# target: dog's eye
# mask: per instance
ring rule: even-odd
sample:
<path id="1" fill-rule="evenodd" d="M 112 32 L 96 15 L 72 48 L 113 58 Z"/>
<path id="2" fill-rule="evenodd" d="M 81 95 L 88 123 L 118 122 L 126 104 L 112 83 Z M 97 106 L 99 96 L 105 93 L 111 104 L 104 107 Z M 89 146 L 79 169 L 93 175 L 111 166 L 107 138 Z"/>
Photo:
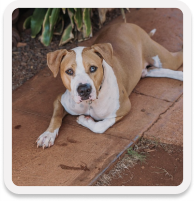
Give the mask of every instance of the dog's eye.
<path id="1" fill-rule="evenodd" d="M 95 66 L 91 66 L 90 69 L 91 74 L 92 73 L 96 71 L 97 69 L 97 67 Z"/>
<path id="2" fill-rule="evenodd" d="M 65 71 L 68 75 L 73 75 L 73 70 L 71 69 L 67 69 L 69 70 Z"/>

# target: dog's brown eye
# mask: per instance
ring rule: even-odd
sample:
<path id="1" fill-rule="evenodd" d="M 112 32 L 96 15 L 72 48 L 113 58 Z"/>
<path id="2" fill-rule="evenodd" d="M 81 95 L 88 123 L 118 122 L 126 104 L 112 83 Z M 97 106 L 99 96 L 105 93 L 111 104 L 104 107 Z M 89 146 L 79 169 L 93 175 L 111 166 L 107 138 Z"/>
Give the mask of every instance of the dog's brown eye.
<path id="1" fill-rule="evenodd" d="M 73 70 L 71 69 L 67 69 L 69 70 L 65 71 L 68 75 L 73 75 Z"/>
<path id="2" fill-rule="evenodd" d="M 96 71 L 97 69 L 97 67 L 95 66 L 91 66 L 90 69 L 91 74 L 92 73 Z"/>

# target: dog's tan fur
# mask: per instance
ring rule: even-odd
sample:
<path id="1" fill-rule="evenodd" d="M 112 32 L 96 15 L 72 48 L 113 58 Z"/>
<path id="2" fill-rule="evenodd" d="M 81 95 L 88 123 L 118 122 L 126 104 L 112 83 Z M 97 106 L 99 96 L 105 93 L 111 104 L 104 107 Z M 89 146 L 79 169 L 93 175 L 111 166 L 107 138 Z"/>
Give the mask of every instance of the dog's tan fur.
<path id="1" fill-rule="evenodd" d="M 95 85 L 97 93 L 104 76 L 102 65 L 102 59 L 104 59 L 113 69 L 115 76 L 116 74 L 119 91 L 119 95 L 120 107 L 116 113 L 115 123 L 120 120 L 131 110 L 131 104 L 129 100 L 129 96 L 139 81 L 142 75 L 142 71 L 149 65 L 156 67 L 153 57 L 157 55 L 160 59 L 163 68 L 166 68 L 176 70 L 183 64 L 183 52 L 172 53 L 150 38 L 151 33 L 149 35 L 137 25 L 125 23 L 120 24 L 115 24 L 102 30 L 94 42 L 94 45 L 83 50 L 83 63 L 85 70 L 89 75 L 93 81 Z M 60 67 L 61 76 L 64 86 L 69 90 L 71 90 L 70 84 L 72 79 L 64 72 L 70 67 L 74 70 L 76 67 L 74 50 L 58 50 L 47 55 L 48 65 L 56 78 L 56 76 Z M 62 118 L 67 114 L 60 102 L 60 95 L 54 103 L 54 112 L 48 130 L 51 132 L 61 126 Z M 92 74 L 88 73 L 90 66 L 94 65 L 98 67 L 97 73 Z"/>

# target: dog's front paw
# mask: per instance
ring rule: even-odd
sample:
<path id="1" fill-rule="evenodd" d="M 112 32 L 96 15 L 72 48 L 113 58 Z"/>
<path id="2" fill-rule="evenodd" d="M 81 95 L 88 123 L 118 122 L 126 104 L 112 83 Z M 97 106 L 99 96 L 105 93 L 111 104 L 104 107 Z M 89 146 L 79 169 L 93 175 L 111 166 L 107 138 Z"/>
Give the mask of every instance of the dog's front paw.
<path id="1" fill-rule="evenodd" d="M 54 132 L 45 131 L 44 133 L 40 135 L 38 139 L 36 141 L 37 145 L 37 149 L 39 146 L 42 146 L 44 150 L 45 147 L 49 147 L 53 145 L 56 137 L 58 134 L 59 128 L 57 129 L 55 129 Z"/>
<path id="2" fill-rule="evenodd" d="M 77 119 L 77 123 L 81 124 L 82 125 L 89 128 L 89 126 L 95 121 L 89 116 L 80 115 Z"/>

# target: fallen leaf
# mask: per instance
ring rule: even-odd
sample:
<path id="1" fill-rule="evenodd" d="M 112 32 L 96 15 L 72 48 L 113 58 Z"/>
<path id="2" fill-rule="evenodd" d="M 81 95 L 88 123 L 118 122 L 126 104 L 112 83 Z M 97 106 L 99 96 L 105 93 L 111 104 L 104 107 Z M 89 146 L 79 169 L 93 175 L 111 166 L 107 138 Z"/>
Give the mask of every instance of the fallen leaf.
<path id="1" fill-rule="evenodd" d="M 23 47 L 27 45 L 27 43 L 23 43 L 19 42 L 17 43 L 17 47 Z"/>

